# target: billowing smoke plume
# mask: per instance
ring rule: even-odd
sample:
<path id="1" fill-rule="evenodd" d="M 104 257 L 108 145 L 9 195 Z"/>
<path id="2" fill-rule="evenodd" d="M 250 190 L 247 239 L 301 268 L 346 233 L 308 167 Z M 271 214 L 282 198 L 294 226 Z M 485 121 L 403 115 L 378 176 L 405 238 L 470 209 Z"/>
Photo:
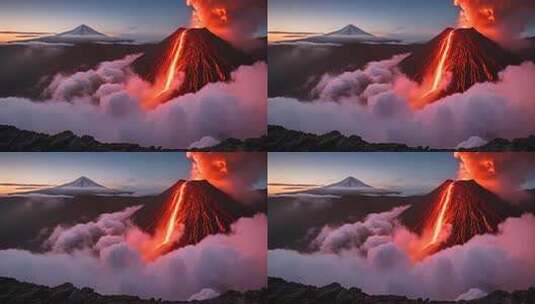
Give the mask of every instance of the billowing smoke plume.
<path id="1" fill-rule="evenodd" d="M 314 91 L 317 97 L 316 101 L 304 102 L 291 98 L 279 97 L 269 99 L 268 116 L 269 123 L 307 132 L 322 133 L 338 130 L 347 135 L 355 134 L 370 142 L 390 142 L 405 143 L 412 146 L 431 146 L 441 148 L 454 148 L 461 144 L 477 144 L 497 138 L 511 138 L 526 137 L 535 133 L 535 107 L 532 101 L 535 94 L 535 87 L 531 84 L 535 78 L 535 64 L 527 61 L 518 66 L 510 66 L 498 74 L 500 79 L 496 82 L 477 83 L 465 92 L 448 96 L 423 107 L 415 107 L 411 99 L 420 89 L 418 84 L 412 81 L 397 70 L 396 65 L 403 57 L 397 56 L 389 60 L 371 63 L 364 69 L 337 75 L 325 75 Z"/>
<path id="2" fill-rule="evenodd" d="M 255 190 L 263 180 L 267 174 L 267 157 L 266 153 L 258 152 L 190 152 L 186 155 L 193 161 L 192 172 L 191 174 L 193 179 L 204 179 L 216 187 L 242 202 L 246 202 L 256 197 Z"/>
<path id="3" fill-rule="evenodd" d="M 526 214 L 519 218 L 510 218 L 500 225 L 498 234 L 494 235 L 489 234 L 476 236 L 463 245 L 448 248 L 417 261 L 412 260 L 409 251 L 410 244 L 417 241 L 418 237 L 409 231 L 392 216 L 398 211 L 395 209 L 389 212 L 373 215 L 374 221 L 369 218 L 361 222 L 332 229 L 319 239 L 319 250 L 306 254 L 291 250 L 282 249 L 270 250 L 268 254 L 269 275 L 292 281 L 319 286 L 338 282 L 347 287 L 357 287 L 370 294 L 389 294 L 404 295 L 414 298 L 429 298 L 439 300 L 471 299 L 482 296 L 496 289 L 507 290 L 527 289 L 535 284 L 535 263 L 532 257 L 535 252 L 535 246 L 528 246 L 535 230 L 535 216 Z"/>
<path id="4" fill-rule="evenodd" d="M 511 43 L 517 42 L 523 32 L 530 23 L 533 24 L 535 17 L 535 2 L 531 0 L 454 0 L 456 5 L 461 8 L 460 18 L 459 22 L 461 26 L 474 27 L 480 32 L 497 41 L 507 45 Z"/>
<path id="5" fill-rule="evenodd" d="M 462 179 L 473 179 L 481 185 L 507 199 L 515 201 L 523 198 L 523 191 L 522 186 L 528 179 L 535 176 L 535 155 L 532 153 L 518 152 L 510 153 L 466 152 L 458 152 L 454 154 L 460 160 L 459 169 L 459 177 Z"/>
<path id="6" fill-rule="evenodd" d="M 12 125 L 23 129 L 53 134 L 68 130 L 78 135 L 90 135 L 102 142 L 124 142 L 135 143 L 145 146 L 162 146 L 166 148 L 187 148 L 191 146 L 202 147 L 215 144 L 227 137 L 244 138 L 256 137 L 265 134 L 266 121 L 267 71 L 266 63 L 258 63 L 252 66 L 242 66 L 232 73 L 232 80 L 227 83 L 221 82 L 208 84 L 198 92 L 177 97 L 152 109 L 147 109 L 143 106 L 142 99 L 151 86 L 131 72 L 128 66 L 137 56 L 129 56 L 121 60 L 101 63 L 98 68 L 67 76 L 57 75 L 47 91 L 51 98 L 38 103 L 24 98 L 10 97 L 1 99 L 0 123 Z"/>
<path id="7" fill-rule="evenodd" d="M 232 225 L 232 232 L 226 236 L 222 234 L 209 236 L 194 246 L 189 246 L 174 250 L 150 262 L 145 261 L 138 249 L 139 244 L 150 238 L 127 220 L 134 209 L 130 208 L 122 212 L 103 215 L 96 221 L 71 227 L 57 228 L 47 243 L 53 249 L 43 254 L 39 254 L 17 249 L 12 249 L 0 251 L 0 275 L 49 286 L 55 286 L 68 282 L 78 287 L 90 287 L 102 294 L 122 294 L 135 295 L 145 298 L 160 298 L 171 300 L 205 299 L 216 296 L 230 289 L 239 290 L 258 289 L 266 285 L 267 220 L 265 215 L 258 215 L 253 218 L 242 218 Z M 27 271 L 30 264 L 32 271 Z"/>
<path id="8" fill-rule="evenodd" d="M 194 26 L 205 27 L 219 36 L 239 46 L 244 46 L 244 44 L 250 43 L 255 34 L 267 23 L 267 0 L 187 0 L 187 4 L 193 7 L 193 11 L 192 22 Z"/>

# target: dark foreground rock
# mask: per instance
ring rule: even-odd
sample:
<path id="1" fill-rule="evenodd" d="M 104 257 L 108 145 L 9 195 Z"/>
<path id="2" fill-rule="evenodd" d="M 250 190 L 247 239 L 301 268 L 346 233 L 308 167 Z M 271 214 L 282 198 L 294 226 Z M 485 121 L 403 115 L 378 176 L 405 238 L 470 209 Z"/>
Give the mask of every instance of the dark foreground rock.
<path id="1" fill-rule="evenodd" d="M 251 150 L 277 152 L 297 151 L 306 152 L 311 152 L 334 151 L 340 152 L 353 151 L 429 151 L 429 147 L 410 147 L 404 144 L 388 143 L 369 143 L 365 141 L 360 137 L 355 135 L 349 136 L 345 136 L 338 131 L 334 131 L 321 135 L 306 133 L 287 129 L 280 126 L 269 125 L 268 128 L 268 134 L 260 138 L 252 139 L 248 139 L 243 141 L 235 139 L 229 139 L 222 142 L 218 145 L 210 148 L 216 150 L 228 151 L 237 150 Z"/>
<path id="2" fill-rule="evenodd" d="M 531 288 L 526 291 L 516 291 L 511 293 L 500 291 L 496 291 L 482 298 L 470 301 L 451 302 L 431 301 L 427 299 L 410 299 L 404 296 L 376 295 L 367 295 L 357 288 L 345 289 L 339 283 L 335 283 L 322 287 L 316 287 L 287 282 L 281 279 L 274 278 L 270 278 L 267 296 L 267 302 L 275 304 L 348 304 L 352 303 L 365 304 L 443 304 L 452 303 L 487 304 L 531 304 L 535 303 L 535 288 Z"/>
<path id="3" fill-rule="evenodd" d="M 6 125 L 0 125 L 0 151 L 7 152 L 5 151 L 14 152 L 22 151 L 29 152 L 39 152 L 44 151 L 51 152 L 62 151 L 74 152 L 83 151 L 94 152 L 103 151 L 122 151 L 126 152 L 135 151 L 164 151 L 158 147 L 152 147 L 146 148 L 135 144 L 119 143 L 114 143 L 110 144 L 97 142 L 92 136 L 78 136 L 70 131 L 65 131 L 54 135 L 50 135 L 29 131 L 21 130 L 15 127 Z"/>
<path id="4" fill-rule="evenodd" d="M 211 304 L 264 304 L 266 290 L 250 291 L 242 293 L 231 291 L 211 300 L 187 302 L 173 302 L 163 301 L 159 299 L 143 299 L 133 296 L 105 296 L 95 293 L 93 289 L 87 288 L 80 289 L 75 287 L 70 283 L 66 283 L 53 288 L 27 283 L 18 282 L 17 280 L 6 278 L 0 278 L 0 303 L 5 304 L 151 304 L 155 303 L 164 304 L 177 304 L 188 303 Z"/>

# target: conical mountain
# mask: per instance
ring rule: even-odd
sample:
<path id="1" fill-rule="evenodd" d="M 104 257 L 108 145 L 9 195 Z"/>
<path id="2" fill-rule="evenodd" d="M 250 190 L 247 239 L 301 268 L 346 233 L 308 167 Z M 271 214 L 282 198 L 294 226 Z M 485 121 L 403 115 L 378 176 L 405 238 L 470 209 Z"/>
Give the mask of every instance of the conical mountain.
<path id="1" fill-rule="evenodd" d="M 438 67 L 443 56 L 443 72 L 451 74 L 451 79 L 447 87 L 433 96 L 433 100 L 455 93 L 464 92 L 477 83 L 498 80 L 498 73 L 510 65 L 521 64 L 521 58 L 505 49 L 473 28 L 462 28 L 458 29 L 448 28 L 402 61 L 399 66 L 402 72 L 415 81 L 421 84 L 425 79 L 430 80 L 435 77 Z M 450 45 L 446 47 L 449 40 Z"/>
<path id="2" fill-rule="evenodd" d="M 152 235 L 156 234 L 158 230 L 164 229 L 168 222 L 166 222 L 176 203 L 177 191 L 182 191 L 183 198 L 181 199 L 181 203 L 176 213 L 175 222 L 182 225 L 184 230 L 182 234 L 175 244 L 168 249 L 177 248 L 198 243 L 207 236 L 220 233 L 228 233 L 232 224 L 241 217 L 246 216 L 252 216 L 255 212 L 232 199 L 231 197 L 213 186 L 205 180 L 199 181 L 188 181 L 180 180 L 161 194 L 156 197 L 152 203 L 145 204 L 144 207 L 134 214 L 133 219 L 134 223 L 142 229 Z"/>
<path id="3" fill-rule="evenodd" d="M 249 55 L 235 48 L 229 43 L 215 35 L 206 28 L 180 28 L 161 42 L 154 48 L 136 60 L 133 64 L 133 70 L 145 80 L 155 85 L 162 76 L 167 78 L 170 69 L 174 68 L 174 73 L 183 72 L 183 80 L 178 84 L 170 88 L 167 99 L 189 93 L 196 92 L 209 83 L 230 80 L 232 72 L 240 66 L 254 63 L 254 59 Z"/>
<path id="4" fill-rule="evenodd" d="M 520 210 L 508 202 L 503 201 L 500 197 L 481 186 L 473 180 L 463 181 L 457 181 L 447 180 L 430 193 L 424 196 L 421 201 L 413 205 L 401 215 L 402 222 L 410 229 L 421 236 L 428 230 L 434 230 L 440 216 L 443 224 L 449 226 L 449 236 L 438 245 L 435 250 L 465 243 L 473 237 L 480 234 L 493 233 L 498 232 L 498 225 L 508 217 L 520 215 Z"/>

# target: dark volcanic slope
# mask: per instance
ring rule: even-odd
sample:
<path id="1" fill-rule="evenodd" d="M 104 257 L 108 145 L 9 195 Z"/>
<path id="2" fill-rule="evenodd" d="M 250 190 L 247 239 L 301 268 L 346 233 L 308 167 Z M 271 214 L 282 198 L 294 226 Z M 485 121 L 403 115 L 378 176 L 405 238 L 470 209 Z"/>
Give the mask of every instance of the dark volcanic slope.
<path id="1" fill-rule="evenodd" d="M 110 197 L 85 195 L 72 198 L 60 197 L 28 197 L 12 196 L 0 198 L 0 249 L 19 248 L 34 251 L 41 251 L 43 242 L 50 234 L 56 226 L 61 225 L 67 227 L 82 223 L 86 223 L 94 220 L 104 213 L 118 212 L 130 207 L 144 204 L 152 201 L 150 197 Z"/>
<path id="2" fill-rule="evenodd" d="M 451 194 L 451 198 L 446 216 L 446 221 L 453 226 L 449 238 L 439 248 L 449 247 L 455 245 L 463 244 L 478 234 L 493 233 L 497 232 L 499 224 L 509 217 L 518 216 L 522 213 L 517 207 L 504 201 L 496 195 L 482 187 L 473 180 L 467 181 L 452 181 L 450 180 L 445 182 L 426 196 L 420 203 L 414 204 L 406 211 L 401 216 L 402 222 L 410 229 L 421 235 L 433 213 L 440 209 L 440 201 L 448 186 L 452 183 L 454 183 Z"/>
<path id="3" fill-rule="evenodd" d="M 268 76 L 269 80 L 268 87 L 268 93 L 269 97 L 287 96 L 302 99 L 311 99 L 310 91 L 324 73 L 331 73 L 335 74 L 362 68 L 369 62 L 388 59 L 397 54 L 408 53 L 416 49 L 419 45 L 373 44 L 353 43 L 340 46 L 318 45 L 304 45 L 272 44 L 268 45 L 268 57 L 269 67 Z"/>
<path id="4" fill-rule="evenodd" d="M 149 82 L 153 83 L 163 66 L 167 66 L 168 59 L 176 41 L 180 37 L 181 33 L 187 30 L 187 34 L 184 40 L 184 47 L 177 65 L 177 70 L 185 73 L 184 77 L 184 81 L 180 87 L 175 89 L 173 96 L 177 96 L 197 91 L 210 82 L 227 81 L 231 78 L 231 72 L 240 66 L 252 64 L 255 60 L 249 55 L 235 48 L 227 42 L 215 35 L 205 28 L 201 29 L 190 29 L 180 28 L 171 35 L 158 44 L 153 50 L 147 52 L 133 63 L 133 68 L 136 73 Z"/>
<path id="5" fill-rule="evenodd" d="M 98 44 L 79 44 L 74 46 L 34 45 L 0 45 L 0 97 L 10 97 L 15 96 L 36 99 L 41 98 L 45 89 L 50 83 L 55 75 L 59 73 L 69 74 L 94 68 L 101 62 L 120 59 L 129 54 L 142 53 L 149 49 L 152 45 L 120 45 Z"/>
<path id="6" fill-rule="evenodd" d="M 175 301 L 171 302 L 158 299 L 143 300 L 138 297 L 125 295 L 113 296 L 105 296 L 97 294 L 93 289 L 87 288 L 78 289 L 68 282 L 53 288 L 28 283 L 24 283 L 8 278 L 0 278 L 0 303 L 5 304 L 88 304 L 181 304 L 192 303 L 215 304 L 258 304 L 265 303 L 266 290 L 249 291 L 242 293 L 234 291 L 230 291 L 216 298 L 208 300 L 191 302 Z"/>
<path id="7" fill-rule="evenodd" d="M 206 181 L 189 181 L 184 189 L 184 199 L 178 213 L 177 222 L 184 224 L 184 233 L 175 247 L 181 247 L 197 243 L 210 234 L 229 233 L 231 224 L 241 217 L 253 215 L 254 211 L 248 209 L 239 203 L 235 201 L 227 195 L 210 184 Z M 180 180 L 167 190 L 156 197 L 152 203 L 146 205 L 140 210 L 134 214 L 133 219 L 134 223 L 149 233 L 153 234 L 158 227 L 160 220 L 169 208 L 169 204 L 174 193 L 185 181 Z"/>
<path id="8" fill-rule="evenodd" d="M 520 64 L 521 60 L 518 56 L 506 50 L 496 43 L 483 35 L 473 28 L 467 29 L 456 29 L 448 28 L 426 44 L 420 49 L 414 52 L 400 63 L 400 69 L 412 79 L 420 83 L 427 76 L 432 75 L 437 62 L 440 57 L 442 47 L 450 32 L 454 30 L 451 40 L 451 47 L 448 53 L 445 65 L 445 70 L 452 73 L 452 78 L 447 89 L 439 96 L 444 96 L 459 92 L 463 92 L 476 83 L 488 81 L 496 81 L 498 78 L 498 72 L 502 71 L 506 66 Z"/>

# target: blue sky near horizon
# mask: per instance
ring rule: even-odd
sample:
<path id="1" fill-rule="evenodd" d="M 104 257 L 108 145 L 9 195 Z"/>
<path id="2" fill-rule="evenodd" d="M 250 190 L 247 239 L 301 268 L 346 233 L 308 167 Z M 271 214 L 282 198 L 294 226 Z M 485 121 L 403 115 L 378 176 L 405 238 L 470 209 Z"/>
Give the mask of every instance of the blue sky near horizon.
<path id="1" fill-rule="evenodd" d="M 458 20 L 459 8 L 454 5 L 452 0 L 332 0 L 328 1 L 322 0 L 269 0 L 268 13 L 268 31 L 315 32 L 324 33 L 334 31 L 348 24 L 353 24 L 364 30 L 376 35 L 413 41 L 417 41 L 427 39 L 436 35 L 447 27 L 456 25 Z M 530 27 L 529 33 L 535 35 L 535 27 Z"/>
<path id="2" fill-rule="evenodd" d="M 158 192 L 165 189 L 180 179 L 190 179 L 191 161 L 187 158 L 185 153 L 123 153 L 116 152 L 112 153 L 0 153 L 0 185 L 7 184 L 26 184 L 57 185 L 72 181 L 81 176 L 85 176 L 105 186 L 118 189 L 145 192 Z"/>
<path id="3" fill-rule="evenodd" d="M 268 183 L 297 184 L 307 184 L 324 185 L 337 182 L 349 175 L 375 187 L 401 191 L 405 194 L 422 193 L 431 190 L 447 179 L 456 179 L 458 170 L 458 160 L 454 158 L 453 153 L 424 153 L 420 152 L 410 153 L 379 153 L 375 152 L 367 153 L 341 153 L 269 153 L 268 162 Z"/>
<path id="4" fill-rule="evenodd" d="M 110 35 L 139 40 L 155 40 L 163 38 L 172 32 L 178 27 L 189 25 L 192 9 L 186 5 L 186 0 L 156 0 L 152 1 L 142 0 L 93 0 L 83 1 L 61 0 L 1 0 L 0 5 L 0 31 L 37 32 L 51 32 L 56 33 L 72 29 L 81 24 L 86 24 L 96 30 Z"/>

